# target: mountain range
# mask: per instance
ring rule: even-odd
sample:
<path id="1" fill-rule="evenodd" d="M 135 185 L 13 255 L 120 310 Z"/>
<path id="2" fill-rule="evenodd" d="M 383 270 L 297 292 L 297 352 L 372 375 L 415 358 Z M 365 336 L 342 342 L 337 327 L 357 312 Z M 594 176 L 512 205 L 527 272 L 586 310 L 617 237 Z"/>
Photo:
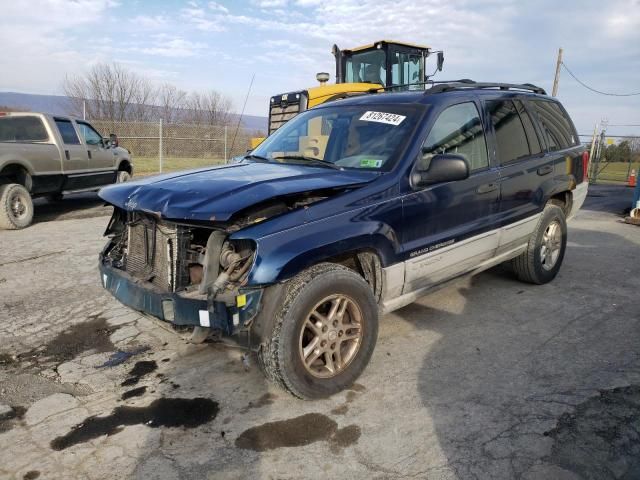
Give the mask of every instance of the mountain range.
<path id="1" fill-rule="evenodd" d="M 27 111 L 41 112 L 56 115 L 67 115 L 72 110 L 70 98 L 66 96 L 33 94 L 10 92 L 0 92 L 0 106 L 9 107 L 15 109 L 23 109 Z M 268 119 L 265 117 L 250 115 L 243 115 L 241 122 L 244 127 L 251 130 L 257 130 L 266 131 Z M 237 122 L 239 115 L 233 113 L 233 123 Z"/>

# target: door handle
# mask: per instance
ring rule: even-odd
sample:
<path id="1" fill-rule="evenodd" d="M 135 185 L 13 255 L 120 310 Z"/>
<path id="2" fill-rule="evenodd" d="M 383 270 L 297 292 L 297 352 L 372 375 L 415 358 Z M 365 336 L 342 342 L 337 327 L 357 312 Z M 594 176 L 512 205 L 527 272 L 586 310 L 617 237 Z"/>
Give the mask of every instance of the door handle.
<path id="1" fill-rule="evenodd" d="M 546 165 L 537 169 L 537 174 L 541 176 L 546 175 L 553 172 L 553 165 Z"/>
<path id="2" fill-rule="evenodd" d="M 69 150 L 65 150 L 65 154 L 66 160 L 70 160 L 70 155 Z"/>
<path id="3" fill-rule="evenodd" d="M 92 159 L 91 152 L 90 150 L 87 150 L 88 154 L 88 158 L 91 159 Z"/>
<path id="4" fill-rule="evenodd" d="M 498 188 L 498 184 L 496 183 L 487 183 L 489 184 L 484 184 L 479 186 L 475 191 L 479 194 L 483 194 L 492 192 L 497 190 Z"/>

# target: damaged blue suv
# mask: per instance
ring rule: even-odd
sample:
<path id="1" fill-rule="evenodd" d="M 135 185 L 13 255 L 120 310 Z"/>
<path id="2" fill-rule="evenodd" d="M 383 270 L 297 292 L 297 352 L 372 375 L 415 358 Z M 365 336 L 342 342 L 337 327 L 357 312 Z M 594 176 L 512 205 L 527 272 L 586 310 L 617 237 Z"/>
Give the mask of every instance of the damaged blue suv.
<path id="1" fill-rule="evenodd" d="M 408 304 L 449 281 L 506 262 L 521 280 L 539 285 L 553 280 L 561 266 L 567 241 L 567 221 L 581 206 L 586 196 L 588 157 L 562 104 L 532 85 L 490 84 L 463 81 L 437 84 L 427 90 L 364 95 L 327 103 L 297 115 L 236 164 L 157 176 L 102 189 L 99 196 L 116 208 L 106 231 L 109 240 L 99 258 L 103 286 L 124 304 L 178 326 L 193 326 L 193 342 L 217 335 L 231 336 L 255 352 L 267 377 L 297 397 L 310 399 L 326 397 L 350 386 L 365 369 L 376 343 L 379 316 Z"/>

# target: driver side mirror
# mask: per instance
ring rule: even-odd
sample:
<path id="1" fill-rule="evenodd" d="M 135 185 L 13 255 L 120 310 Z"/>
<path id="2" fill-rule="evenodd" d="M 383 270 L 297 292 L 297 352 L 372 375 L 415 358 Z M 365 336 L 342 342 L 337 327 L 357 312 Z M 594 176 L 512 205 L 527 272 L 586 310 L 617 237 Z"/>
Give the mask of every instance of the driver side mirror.
<path id="1" fill-rule="evenodd" d="M 425 154 L 422 159 L 429 160 L 425 157 L 431 156 L 429 164 L 426 169 L 421 169 L 419 161 L 411 176 L 411 182 L 414 187 L 421 187 L 438 183 L 463 180 L 469 177 L 469 165 L 467 160 L 464 156 L 456 154 L 435 154 L 437 155 Z"/>
<path id="2" fill-rule="evenodd" d="M 442 71 L 444 60 L 444 53 L 441 51 L 440 50 L 437 54 L 437 69 L 438 71 Z"/>
<path id="3" fill-rule="evenodd" d="M 116 134 L 111 133 L 109 136 L 110 143 L 112 147 L 117 147 L 119 146 L 118 139 Z"/>

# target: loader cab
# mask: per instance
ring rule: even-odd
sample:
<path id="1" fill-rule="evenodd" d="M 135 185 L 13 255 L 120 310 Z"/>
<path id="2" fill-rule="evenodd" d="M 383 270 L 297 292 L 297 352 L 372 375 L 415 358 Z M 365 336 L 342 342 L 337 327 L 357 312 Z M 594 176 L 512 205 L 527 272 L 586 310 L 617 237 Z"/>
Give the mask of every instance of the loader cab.
<path id="1" fill-rule="evenodd" d="M 368 83 L 380 85 L 395 90 L 402 90 L 423 89 L 421 83 L 425 81 L 425 59 L 430 55 L 431 51 L 429 47 L 397 42 L 385 41 L 381 41 L 371 44 L 351 49 L 340 50 L 335 44 L 332 52 L 336 59 L 336 83 Z M 439 54 L 439 65 L 441 60 Z"/>

